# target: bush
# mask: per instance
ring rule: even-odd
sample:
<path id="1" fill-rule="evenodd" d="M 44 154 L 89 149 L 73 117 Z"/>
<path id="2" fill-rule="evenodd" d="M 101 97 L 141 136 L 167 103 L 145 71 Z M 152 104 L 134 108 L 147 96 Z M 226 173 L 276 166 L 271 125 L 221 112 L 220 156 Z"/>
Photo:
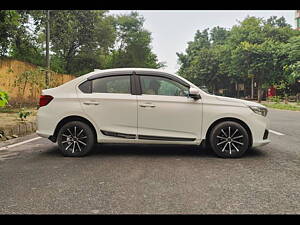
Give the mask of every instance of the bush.
<path id="1" fill-rule="evenodd" d="M 0 90 L 0 107 L 3 107 L 8 104 L 9 97 L 7 93 L 3 91 Z"/>
<path id="2" fill-rule="evenodd" d="M 33 112 L 25 111 L 24 108 L 22 108 L 18 113 L 19 118 L 23 121 L 26 120 L 27 116 L 28 116 Z"/>
<path id="3" fill-rule="evenodd" d="M 271 96 L 273 97 L 269 97 L 268 100 L 272 102 L 279 103 L 280 103 L 281 99 L 281 97 L 279 96 Z"/>

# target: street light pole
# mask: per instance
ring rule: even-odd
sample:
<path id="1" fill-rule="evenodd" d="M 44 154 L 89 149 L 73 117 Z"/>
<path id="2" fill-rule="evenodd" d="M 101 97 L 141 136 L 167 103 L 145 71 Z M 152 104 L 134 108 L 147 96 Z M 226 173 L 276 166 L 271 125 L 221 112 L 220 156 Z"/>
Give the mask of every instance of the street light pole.
<path id="1" fill-rule="evenodd" d="M 47 67 L 46 72 L 46 78 L 45 76 L 46 88 L 50 87 L 49 86 L 49 79 L 50 62 L 49 45 L 50 37 L 50 28 L 49 24 L 50 16 L 50 10 L 47 10 L 46 15 L 46 69 Z"/>

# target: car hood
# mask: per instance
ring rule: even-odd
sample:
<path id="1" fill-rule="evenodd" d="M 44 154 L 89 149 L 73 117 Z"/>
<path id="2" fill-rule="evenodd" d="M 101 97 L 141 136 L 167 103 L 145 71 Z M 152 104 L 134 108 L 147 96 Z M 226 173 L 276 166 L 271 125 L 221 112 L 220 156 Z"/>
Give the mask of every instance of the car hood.
<path id="1" fill-rule="evenodd" d="M 224 102 L 224 101 L 232 103 L 237 103 L 242 105 L 243 106 L 256 106 L 266 108 L 266 107 L 258 103 L 251 101 L 244 100 L 240 99 L 233 98 L 220 96 L 217 96 L 216 98 L 221 101 Z"/>

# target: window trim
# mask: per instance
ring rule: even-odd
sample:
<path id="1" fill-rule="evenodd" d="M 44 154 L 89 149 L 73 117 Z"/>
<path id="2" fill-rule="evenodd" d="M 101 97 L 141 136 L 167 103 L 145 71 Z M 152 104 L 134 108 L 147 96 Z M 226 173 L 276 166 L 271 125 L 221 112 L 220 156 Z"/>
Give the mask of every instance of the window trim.
<path id="1" fill-rule="evenodd" d="M 138 71 L 131 70 L 127 71 L 118 71 L 101 73 L 95 74 L 89 77 L 85 80 L 80 83 L 77 87 L 83 83 L 87 81 L 90 81 L 107 77 L 118 76 L 130 76 L 131 95 L 142 95 L 142 90 L 141 85 L 140 76 L 146 76 L 161 77 L 167 79 L 169 79 L 189 88 L 191 87 L 190 84 L 171 74 L 161 72 L 153 71 Z M 86 94 L 92 94 L 93 92 L 89 93 L 85 93 Z M 78 88 L 83 94 L 84 92 L 83 92 Z"/>
<path id="2" fill-rule="evenodd" d="M 113 72 L 107 72 L 103 73 L 95 74 L 87 78 L 87 80 L 92 80 L 100 78 L 108 77 L 113 76 L 131 75 L 133 74 L 133 71 L 129 72 L 130 71 L 115 71 Z"/>

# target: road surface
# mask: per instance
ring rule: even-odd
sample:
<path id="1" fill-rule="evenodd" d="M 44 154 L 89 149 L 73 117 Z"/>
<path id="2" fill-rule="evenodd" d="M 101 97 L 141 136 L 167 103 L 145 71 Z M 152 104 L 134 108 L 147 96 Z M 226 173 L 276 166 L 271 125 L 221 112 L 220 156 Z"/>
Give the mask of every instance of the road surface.
<path id="1" fill-rule="evenodd" d="M 58 150 L 57 145 L 46 139 L 38 138 L 35 134 L 1 143 L 0 148 L 0 214 L 300 214 L 300 112 L 296 112 L 270 109 L 271 129 L 270 137 L 272 141 L 269 145 L 253 149 L 240 159 L 224 159 L 216 157 L 213 153 L 207 150 L 189 146 L 103 145 L 98 145 L 90 156 L 82 158 L 72 158 L 62 157 Z"/>

